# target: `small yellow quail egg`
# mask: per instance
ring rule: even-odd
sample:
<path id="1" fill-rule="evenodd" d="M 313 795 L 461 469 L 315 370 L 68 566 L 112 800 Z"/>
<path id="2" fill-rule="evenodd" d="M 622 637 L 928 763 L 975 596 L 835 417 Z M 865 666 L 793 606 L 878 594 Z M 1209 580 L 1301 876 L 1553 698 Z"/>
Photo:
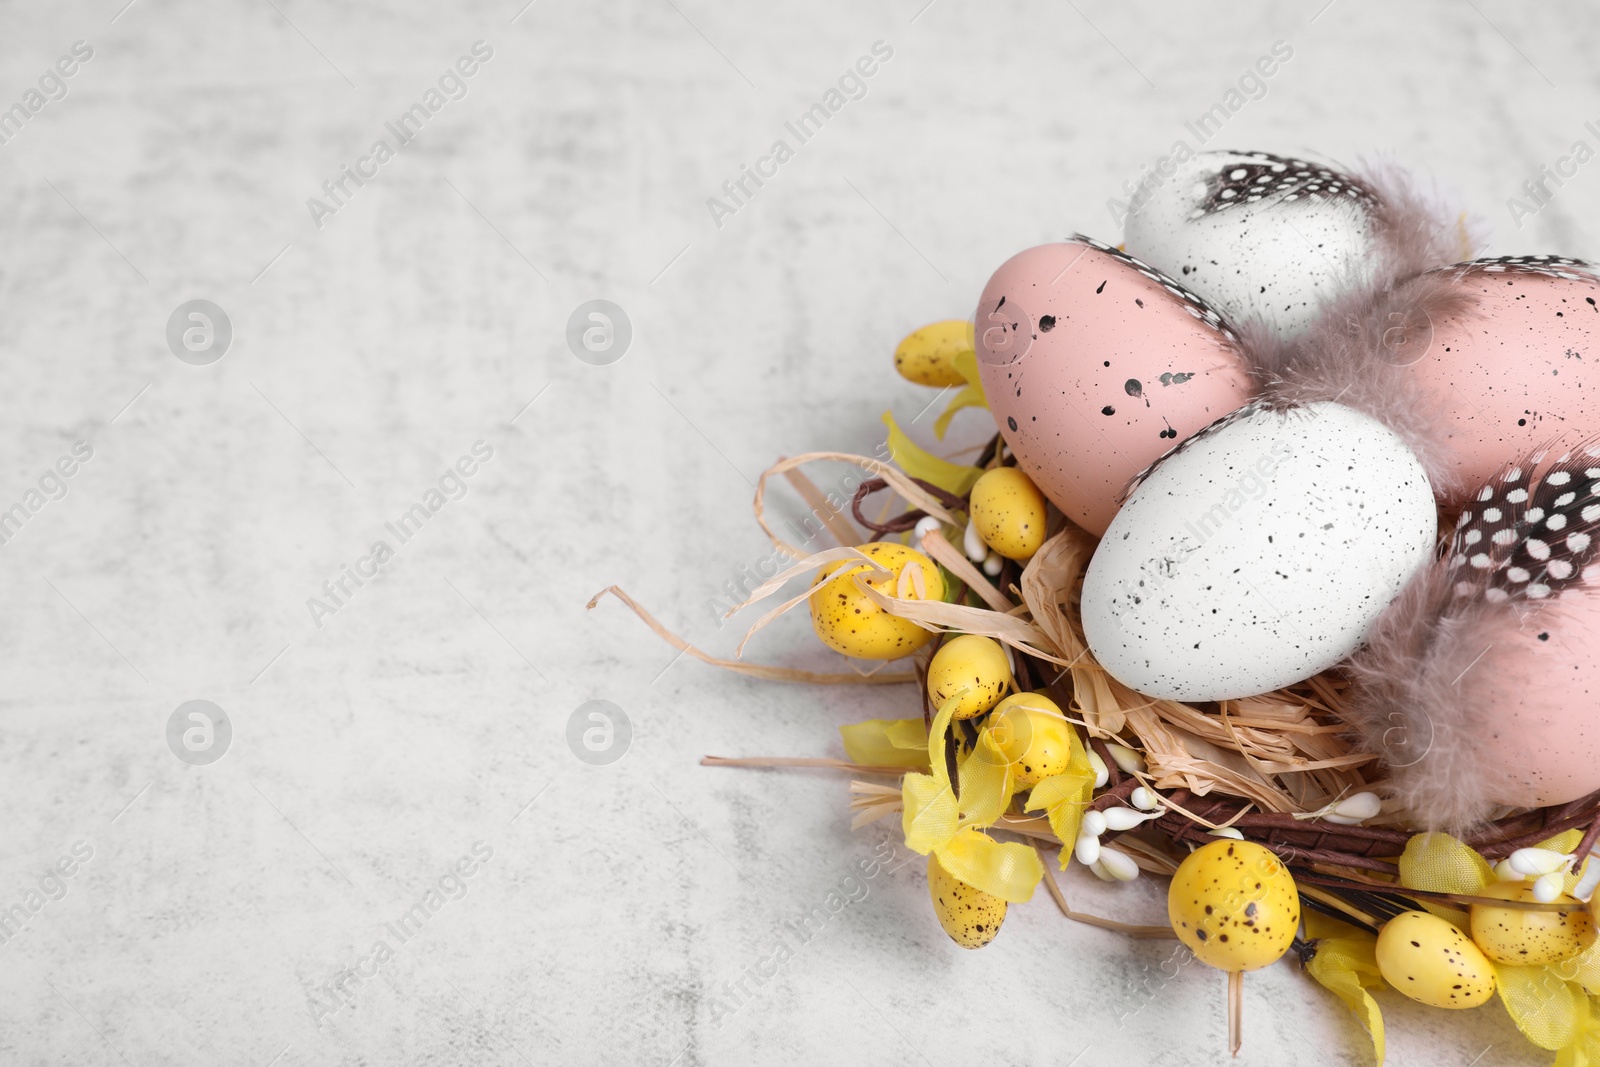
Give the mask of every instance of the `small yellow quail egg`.
<path id="1" fill-rule="evenodd" d="M 1298 890 L 1292 876 L 1276 855 L 1263 846 L 1252 842 L 1220 839 L 1193 851 L 1179 866 L 1172 879 L 1168 899 L 1169 919 L 1180 940 L 1205 964 L 1227 972 L 1248 972 L 1268 965 L 1283 957 L 1296 935 L 1300 918 Z"/>
<path id="2" fill-rule="evenodd" d="M 986 472 L 978 478 L 971 491 L 969 514 L 983 542 L 1003 557 L 1023 562 L 1032 557 L 1043 544 L 1046 536 L 1047 515 L 1045 497 L 1026 474 L 1014 467 L 999 467 Z"/>
<path id="3" fill-rule="evenodd" d="M 897 372 L 909 381 L 932 387 L 958 387 L 966 384 L 964 377 L 954 366 L 954 358 L 960 353 L 974 351 L 974 332 L 972 324 L 964 320 L 946 320 L 922 327 L 904 338 L 896 348 L 894 359 Z"/>
<path id="4" fill-rule="evenodd" d="M 927 870 L 929 891 L 940 925 L 955 942 L 965 948 L 976 949 L 985 946 L 995 938 L 1006 915 L 1007 905 L 1006 901 L 961 882 L 946 872 L 934 854 L 929 854 Z"/>
<path id="5" fill-rule="evenodd" d="M 1596 927 L 1587 911 L 1564 913 L 1507 908 L 1475 903 L 1470 908 L 1472 939 L 1488 958 L 1500 963 L 1523 966 L 1537 966 L 1565 961 L 1580 954 L 1596 941 Z M 1505 882 L 1486 887 L 1477 895 L 1515 901 L 1535 901 L 1534 887 L 1530 884 Z M 1575 898 L 1562 894 L 1554 902 L 1572 904 L 1578 903 Z"/>
<path id="6" fill-rule="evenodd" d="M 1479 948 L 1451 922 L 1426 912 L 1414 911 L 1400 914 L 1384 925 L 1376 942 L 1376 960 L 1383 978 L 1394 988 L 1418 1002 L 1435 1007 L 1453 1009 L 1474 1008 L 1486 1002 L 1496 990 L 1495 968 Z"/>
<path id="7" fill-rule="evenodd" d="M 947 640 L 935 653 L 929 665 L 927 680 L 930 700 L 934 708 L 941 708 L 946 701 L 959 696 L 954 719 L 970 719 L 993 708 L 1013 682 L 1009 660 L 1000 643 L 989 637 L 977 635 L 960 635 Z"/>
<path id="8" fill-rule="evenodd" d="M 1005 698 L 994 708 L 989 721 L 990 730 L 1005 757 L 1012 763 L 1014 783 L 1019 788 L 1029 788 L 1046 778 L 1066 771 L 1072 754 L 1071 725 L 1065 721 L 1059 708 L 1049 697 L 1038 693 L 1019 693 Z"/>
<path id="9" fill-rule="evenodd" d="M 874 572 L 864 562 L 847 560 L 827 566 L 818 574 L 809 600 L 813 627 L 820 640 L 843 655 L 865 659 L 888 660 L 903 657 L 926 645 L 935 635 L 912 621 L 890 615 L 857 589 L 854 576 L 860 575 L 865 584 L 885 596 L 896 597 L 901 573 L 912 564 L 920 566 L 925 597 L 918 598 L 914 582 L 907 599 L 942 600 L 945 587 L 938 567 L 924 554 L 899 544 L 880 542 L 859 546 L 861 551 L 889 572 Z"/>

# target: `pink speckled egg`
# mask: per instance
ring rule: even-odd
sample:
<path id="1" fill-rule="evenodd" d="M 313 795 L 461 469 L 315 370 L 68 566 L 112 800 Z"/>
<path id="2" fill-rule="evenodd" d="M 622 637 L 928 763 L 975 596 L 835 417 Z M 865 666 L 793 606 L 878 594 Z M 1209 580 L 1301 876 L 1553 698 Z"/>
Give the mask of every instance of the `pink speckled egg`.
<path id="1" fill-rule="evenodd" d="M 1468 675 L 1472 685 L 1484 687 L 1481 703 L 1492 710 L 1479 749 L 1480 766 L 1488 777 L 1487 794 L 1493 802 L 1520 807 L 1536 807 L 1571 802 L 1600 789 L 1600 718 L 1594 711 L 1600 700 L 1600 590 L 1581 586 L 1548 601 L 1524 618 L 1522 626 L 1500 637 Z"/>
<path id="2" fill-rule="evenodd" d="M 1234 333 L 1217 312 L 1168 277 L 1112 247 L 1080 236 L 1071 241 L 1030 248 L 1005 262 L 987 283 L 975 315 L 975 335 L 980 374 L 992 414 L 1021 468 L 1069 519 L 1097 536 L 1106 531 L 1129 481 L 1174 445 L 1247 402 L 1252 388 Z"/>
<path id="3" fill-rule="evenodd" d="M 1441 494 L 1447 504 L 1459 505 L 1465 495 L 1491 478 L 1506 462 L 1546 446 L 1569 447 L 1600 432 L 1600 289 L 1600 282 L 1580 269 L 1578 261 L 1542 256 L 1473 261 L 1426 276 L 1418 284 L 1435 283 L 1440 275 L 1453 277 L 1468 301 L 1463 309 L 1431 321 L 1420 319 L 1395 357 L 1410 366 L 1437 409 L 1437 423 L 1454 483 Z"/>

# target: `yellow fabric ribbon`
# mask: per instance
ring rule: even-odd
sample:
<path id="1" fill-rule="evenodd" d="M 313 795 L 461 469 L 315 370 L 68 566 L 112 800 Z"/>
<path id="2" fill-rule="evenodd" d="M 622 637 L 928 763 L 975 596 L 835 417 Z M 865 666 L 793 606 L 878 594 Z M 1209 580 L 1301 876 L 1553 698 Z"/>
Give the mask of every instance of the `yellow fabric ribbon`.
<path id="1" fill-rule="evenodd" d="M 1031 790 L 1025 807 L 1026 811 L 1044 810 L 1052 830 L 1063 843 L 1059 860 L 1060 869 L 1065 870 L 1071 860 L 1084 813 L 1092 799 L 1095 779 L 1095 774 L 1077 730 L 1069 727 L 1070 753 L 1067 769 L 1059 774 L 1043 779 Z"/>
<path id="2" fill-rule="evenodd" d="M 1588 1009 L 1580 1023 L 1573 1040 L 1559 1051 L 1553 1067 L 1600 1067 L 1600 999 L 1590 999 Z"/>
<path id="3" fill-rule="evenodd" d="M 1341 998 L 1357 1016 L 1371 1037 L 1377 1064 L 1383 1065 L 1386 1054 L 1384 1023 L 1379 1005 L 1369 991 L 1386 987 L 1378 967 L 1375 954 L 1376 937 L 1361 930 L 1319 913 L 1307 910 L 1303 912 L 1308 940 L 1315 940 L 1315 952 L 1305 969 L 1315 980 Z"/>
<path id="4" fill-rule="evenodd" d="M 942 746 L 963 690 L 944 703 L 936 715 L 927 737 L 927 757 L 930 774 L 908 773 L 902 781 L 902 827 L 907 846 L 920 854 L 934 853 L 945 870 L 960 881 L 1008 902 L 1022 902 L 1030 899 L 1044 872 L 1035 850 L 1023 844 L 996 842 L 980 831 L 994 824 L 1009 806 L 1014 786 L 1013 769 L 987 728 L 980 732 L 976 746 L 959 764 L 960 800 L 952 787 Z"/>
<path id="5" fill-rule="evenodd" d="M 1029 900 L 1043 876 L 1043 866 L 1033 848 L 1016 842 L 998 843 L 972 827 L 959 831 L 937 854 L 940 865 L 952 876 L 965 883 L 1008 902 L 1021 902 Z"/>
<path id="6" fill-rule="evenodd" d="M 954 463 L 927 452 L 914 442 L 900 429 L 891 412 L 886 411 L 881 418 L 888 429 L 887 445 L 892 461 L 905 475 L 925 481 L 957 496 L 965 496 L 982 473 L 979 467 Z"/>
<path id="7" fill-rule="evenodd" d="M 970 349 L 959 353 L 952 359 L 952 366 L 965 378 L 966 384 L 951 401 L 935 422 L 934 431 L 937 438 L 943 440 L 950 421 L 958 411 L 971 407 L 987 407 L 987 400 L 979 376 L 976 353 Z"/>
<path id="8" fill-rule="evenodd" d="M 855 763 L 870 766 L 903 767 L 914 770 L 929 770 L 928 733 L 922 718 L 897 720 L 876 719 L 839 727 L 847 757 Z"/>
<path id="9" fill-rule="evenodd" d="M 903 830 L 908 847 L 923 855 L 940 850 L 964 827 L 992 825 L 1010 799 L 1012 780 L 1010 766 L 1002 757 L 997 761 L 991 756 L 998 749 L 977 747 L 958 766 L 962 798 L 959 802 L 951 785 L 943 745 L 960 698 L 966 693 L 964 689 L 942 704 L 931 725 L 927 742 L 930 774 L 910 773 L 903 778 Z"/>

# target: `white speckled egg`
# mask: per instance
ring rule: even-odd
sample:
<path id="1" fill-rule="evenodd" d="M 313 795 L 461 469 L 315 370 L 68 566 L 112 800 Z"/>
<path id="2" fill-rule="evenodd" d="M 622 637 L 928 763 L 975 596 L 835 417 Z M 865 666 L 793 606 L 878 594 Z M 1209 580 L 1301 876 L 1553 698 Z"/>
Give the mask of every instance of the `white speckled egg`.
<path id="1" fill-rule="evenodd" d="M 1082 617 L 1087 642 L 1102 665 L 1123 683 L 1152 696 L 1190 701 L 1232 699 L 1271 691 L 1329 668 L 1357 648 L 1374 620 L 1430 555 L 1438 522 L 1432 489 L 1417 458 L 1400 438 L 1372 417 L 1340 404 L 1325 402 L 1283 411 L 1253 404 L 1201 432 L 1167 455 L 1132 492 L 1096 549 L 1082 588 Z"/>
<path id="2" fill-rule="evenodd" d="M 1377 195 L 1360 180 L 1329 165 L 1257 152 L 1207 151 L 1179 164 L 1172 177 L 1147 183 L 1134 195 L 1125 224 L 1126 251 L 1180 281 L 1237 324 L 1256 317 L 1287 337 L 1310 325 L 1328 295 L 1369 276 L 1376 243 L 1370 213 Z"/>

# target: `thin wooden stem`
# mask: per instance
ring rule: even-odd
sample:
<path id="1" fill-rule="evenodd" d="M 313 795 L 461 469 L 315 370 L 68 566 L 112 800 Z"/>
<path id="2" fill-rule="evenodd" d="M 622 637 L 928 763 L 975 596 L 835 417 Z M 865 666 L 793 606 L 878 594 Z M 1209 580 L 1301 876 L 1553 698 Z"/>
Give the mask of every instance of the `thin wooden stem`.
<path id="1" fill-rule="evenodd" d="M 708 755 L 702 757 L 700 765 L 759 768 L 802 767 L 833 769 L 857 773 L 900 777 L 909 772 L 909 768 L 858 764 L 845 760 L 822 758 L 777 757 L 760 757 L 734 758 Z"/>
<path id="2" fill-rule="evenodd" d="M 1035 849 L 1045 867 L 1044 882 L 1048 892 L 1064 916 L 1071 920 L 1100 928 L 1119 932 L 1137 939 L 1176 939 L 1176 934 L 1170 926 L 1143 925 L 1128 924 L 1073 910 L 1068 904 L 1054 874 L 1050 868 L 1050 858 L 1043 848 L 1036 845 Z"/>
<path id="3" fill-rule="evenodd" d="M 1383 925 L 1383 920 L 1359 908 L 1352 903 L 1334 894 L 1307 884 L 1297 882 L 1297 887 L 1301 895 L 1321 903 L 1355 919 L 1364 926 L 1375 931 Z"/>
<path id="4" fill-rule="evenodd" d="M 1294 868 L 1292 872 L 1297 884 L 1321 886 L 1329 889 L 1383 894 L 1405 898 L 1412 898 L 1462 906 L 1482 904 L 1514 910 L 1547 912 L 1560 914 L 1573 913 L 1587 910 L 1587 905 L 1575 902 L 1560 903 L 1508 900 L 1480 895 L 1419 890 L 1392 883 L 1369 882 L 1340 876 L 1308 873 Z"/>
<path id="5" fill-rule="evenodd" d="M 1227 992 L 1230 1054 L 1236 1058 L 1242 1045 L 1242 1011 L 1243 971 L 1230 971 L 1228 975 Z"/>
<path id="6" fill-rule="evenodd" d="M 1600 839 L 1600 812 L 1595 817 L 1574 853 L 1577 858 L 1577 868 L 1581 869 L 1583 862 L 1595 848 Z"/>

